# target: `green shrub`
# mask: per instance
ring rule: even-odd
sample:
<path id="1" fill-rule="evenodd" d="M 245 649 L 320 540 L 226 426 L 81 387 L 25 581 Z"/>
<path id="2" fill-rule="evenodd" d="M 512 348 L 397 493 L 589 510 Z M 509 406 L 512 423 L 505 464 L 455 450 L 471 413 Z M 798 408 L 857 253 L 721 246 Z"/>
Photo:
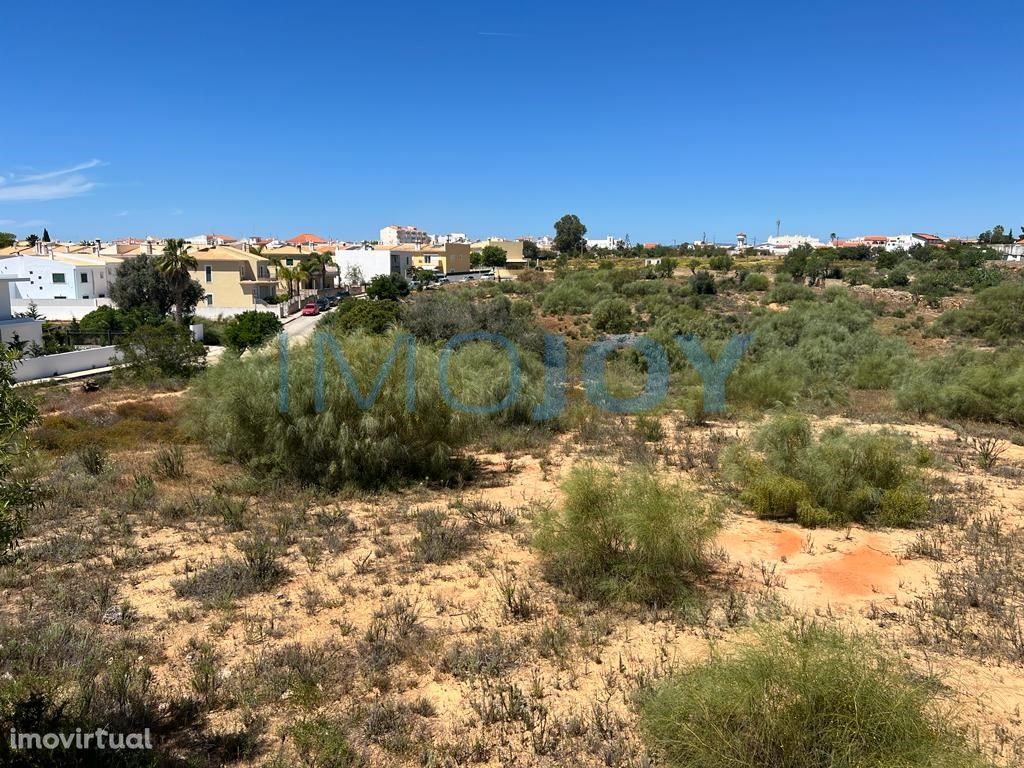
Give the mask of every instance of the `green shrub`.
<path id="1" fill-rule="evenodd" d="M 201 343 L 192 339 L 189 329 L 168 321 L 158 325 L 143 325 L 121 340 L 117 347 L 128 375 L 143 381 L 165 378 L 188 378 L 203 369 L 206 363 L 206 347 Z"/>
<path id="2" fill-rule="evenodd" d="M 405 278 L 395 274 L 382 275 L 374 276 L 365 289 L 367 297 L 376 300 L 388 300 L 393 301 L 410 294 L 410 288 Z"/>
<path id="3" fill-rule="evenodd" d="M 801 283 L 789 282 L 782 280 L 776 282 L 775 286 L 765 299 L 765 303 L 790 304 L 799 301 L 816 301 L 816 296 L 813 290 Z"/>
<path id="4" fill-rule="evenodd" d="M 302 765 L 315 768 L 356 768 L 366 763 L 357 749 L 351 745 L 342 724 L 321 715 L 313 718 L 302 719 L 287 727 L 286 734 L 291 738 L 293 745 Z"/>
<path id="5" fill-rule="evenodd" d="M 624 299 L 616 297 L 603 300 L 595 305 L 592 315 L 592 321 L 594 328 L 598 331 L 613 334 L 625 334 L 632 330 L 633 326 L 632 310 L 628 302 Z"/>
<path id="6" fill-rule="evenodd" d="M 762 409 L 807 399 L 828 403 L 845 400 L 848 388 L 883 389 L 892 387 L 913 367 L 914 359 L 904 341 L 882 337 L 874 327 L 875 315 L 843 290 L 837 292 L 829 290 L 823 302 L 798 301 L 783 312 L 760 311 L 746 322 L 744 330 L 752 335 L 752 342 L 727 384 L 727 403 L 748 405 Z"/>
<path id="7" fill-rule="evenodd" d="M 904 527 L 917 525 L 927 520 L 929 502 L 920 468 L 930 458 L 908 438 L 885 430 L 871 433 L 850 432 L 838 427 L 825 430 L 817 439 L 813 438 L 807 418 L 794 414 L 783 414 L 770 421 L 755 434 L 753 441 L 754 453 L 746 446 L 734 446 L 724 456 L 724 474 L 739 490 L 740 497 L 760 518 L 794 520 L 810 527 L 855 522 Z"/>
<path id="8" fill-rule="evenodd" d="M 670 768 L 838 768 L 980 768 L 987 765 L 937 707 L 935 687 L 898 661 L 883 654 L 865 638 L 811 625 L 789 633 L 768 633 L 755 645 L 746 646 L 730 658 L 718 658 L 660 682 L 639 698 L 640 722 L 650 744 L 662 753 Z"/>
<path id="9" fill-rule="evenodd" d="M 635 601 L 645 603 L 668 603 L 685 595 L 690 584 L 707 570 L 707 547 L 720 525 L 718 510 L 699 496 L 645 468 L 624 472 L 586 466 L 573 469 L 563 486 L 565 504 L 547 511 L 537 517 L 535 542 L 541 553 L 546 577 L 583 599 Z"/>
<path id="10" fill-rule="evenodd" d="M 709 272 L 701 270 L 692 275 L 689 279 L 689 285 L 693 293 L 697 295 L 713 295 L 717 293 L 717 287 L 714 278 Z"/>
<path id="11" fill-rule="evenodd" d="M 1006 349 L 993 352 L 960 348 L 914 367 L 903 379 L 897 391 L 896 405 L 903 410 L 920 415 L 929 414 L 951 419 L 969 419 L 1002 423 L 1018 426 L 1024 425 L 1024 351 L 1017 349 Z"/>
<path id="12" fill-rule="evenodd" d="M 109 459 L 106 453 L 100 445 L 95 444 L 91 444 L 82 447 L 76 452 L 76 456 L 79 462 L 82 466 L 90 475 L 97 476 L 103 473 L 104 469 L 108 466 Z"/>
<path id="13" fill-rule="evenodd" d="M 503 295 L 476 301 L 468 301 L 462 292 L 443 291 L 421 294 L 402 306 L 402 324 L 419 340 L 431 342 L 446 342 L 459 333 L 480 331 L 501 334 L 522 348 L 539 354 L 543 353 L 543 332 L 531 321 L 532 305 L 528 302 L 521 300 L 514 302 Z"/>
<path id="14" fill-rule="evenodd" d="M 338 335 L 345 335 L 359 331 L 375 334 L 382 334 L 397 323 L 401 310 L 401 305 L 396 302 L 386 301 L 371 301 L 351 299 L 340 302 L 335 311 L 324 316 L 318 323 L 318 327 Z"/>
<path id="15" fill-rule="evenodd" d="M 751 292 L 756 291 L 761 292 L 769 290 L 771 283 L 769 277 L 763 273 L 753 272 L 749 272 L 743 278 L 741 285 L 742 290 Z"/>
<path id="16" fill-rule="evenodd" d="M 415 345 L 414 411 L 406 410 L 406 351 L 402 351 L 382 383 L 377 401 L 367 410 L 362 410 L 340 372 L 328 347 L 324 352 L 324 412 L 316 413 L 313 343 L 289 351 L 288 412 L 279 412 L 279 369 L 277 357 L 269 355 L 225 361 L 206 372 L 190 390 L 186 413 L 190 432 L 205 441 L 219 455 L 230 457 L 261 472 L 333 488 L 348 484 L 374 488 L 412 480 L 450 481 L 466 468 L 459 450 L 490 425 L 527 423 L 534 404 L 539 401 L 539 363 L 524 356 L 521 393 L 509 409 L 488 417 L 456 411 L 442 396 L 438 372 L 439 350 L 426 344 Z M 502 402 L 509 389 L 509 362 L 487 342 L 466 345 L 451 356 L 450 391 L 462 403 L 480 407 Z M 363 394 L 369 393 L 397 337 L 356 334 L 337 341 Z"/>
<path id="17" fill-rule="evenodd" d="M 153 461 L 153 471 L 160 477 L 167 479 L 180 479 L 186 476 L 187 472 L 185 456 L 180 445 L 160 449 Z"/>
<path id="18" fill-rule="evenodd" d="M 597 302 L 611 295 L 611 287 L 608 281 L 610 275 L 606 273 L 572 272 L 560 276 L 541 292 L 541 304 L 544 314 L 583 314 L 592 311 Z"/>
<path id="19" fill-rule="evenodd" d="M 22 396 L 13 386 L 14 357 L 12 351 L 0 349 L 0 561 L 4 561 L 24 529 L 24 515 L 34 506 L 35 492 L 30 482 L 18 475 L 19 461 L 25 456 L 25 432 L 36 420 L 38 413 L 32 402 Z"/>
<path id="20" fill-rule="evenodd" d="M 268 312 L 252 310 L 237 315 L 228 322 L 224 329 L 222 338 L 226 346 L 236 353 L 240 354 L 248 349 L 260 347 L 275 337 L 282 330 L 283 326 L 277 316 Z"/>
<path id="21" fill-rule="evenodd" d="M 994 343 L 1009 341 L 1019 343 L 1024 336 L 1024 284 L 1006 284 L 979 291 L 971 304 L 960 309 L 949 310 L 937 319 L 934 325 L 934 332 L 943 335 L 973 336 Z"/>

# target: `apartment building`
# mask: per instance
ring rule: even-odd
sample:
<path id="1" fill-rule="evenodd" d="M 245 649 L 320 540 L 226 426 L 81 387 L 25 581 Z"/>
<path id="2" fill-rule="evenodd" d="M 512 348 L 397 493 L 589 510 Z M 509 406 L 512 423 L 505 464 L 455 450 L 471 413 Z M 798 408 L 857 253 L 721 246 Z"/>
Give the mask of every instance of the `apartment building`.
<path id="1" fill-rule="evenodd" d="M 425 245 L 431 243 L 431 238 L 429 234 L 423 230 L 413 226 L 397 225 L 390 225 L 380 229 L 380 244 L 386 246 L 395 246 L 407 244 L 414 244 Z"/>
<path id="2" fill-rule="evenodd" d="M 469 239 L 465 233 L 447 233 L 449 234 L 431 235 L 431 245 L 443 245 L 451 243 L 468 243 Z"/>

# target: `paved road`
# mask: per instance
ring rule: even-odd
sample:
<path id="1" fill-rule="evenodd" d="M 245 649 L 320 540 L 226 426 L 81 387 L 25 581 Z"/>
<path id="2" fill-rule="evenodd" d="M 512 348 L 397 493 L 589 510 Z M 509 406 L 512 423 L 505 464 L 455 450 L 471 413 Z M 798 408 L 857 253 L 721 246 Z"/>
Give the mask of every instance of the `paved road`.
<path id="1" fill-rule="evenodd" d="M 303 343 L 311 339 L 314 332 L 319 321 L 323 315 L 307 316 L 300 315 L 291 320 L 284 325 L 284 330 L 288 335 L 290 343 Z"/>

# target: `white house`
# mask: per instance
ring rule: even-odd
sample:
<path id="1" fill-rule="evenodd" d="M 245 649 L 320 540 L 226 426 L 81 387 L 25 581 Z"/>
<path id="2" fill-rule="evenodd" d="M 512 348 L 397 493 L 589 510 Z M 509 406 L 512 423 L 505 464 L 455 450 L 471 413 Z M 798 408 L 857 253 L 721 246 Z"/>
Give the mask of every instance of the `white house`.
<path id="1" fill-rule="evenodd" d="M 903 234 L 888 237 L 885 246 L 887 251 L 903 250 L 907 251 L 916 246 L 939 246 L 943 245 L 943 241 L 935 235 L 924 233 L 913 233 L 911 234 Z"/>
<path id="2" fill-rule="evenodd" d="M 618 249 L 619 245 L 618 239 L 613 236 L 608 236 L 602 239 L 586 239 L 586 245 L 588 250 L 598 248 L 612 250 Z"/>
<path id="3" fill-rule="evenodd" d="M 11 306 L 11 294 L 14 283 L 21 282 L 23 278 L 7 276 L 0 276 L 0 340 L 4 345 L 17 341 L 42 344 L 42 322 L 34 319 L 23 317 L 14 317 Z"/>
<path id="4" fill-rule="evenodd" d="M 96 299 L 105 297 L 117 266 L 113 260 L 77 254 L 51 253 L 47 256 L 21 255 L 0 259 L 0 276 L 21 277 L 27 279 L 10 285 L 11 298 L 27 300 L 50 299 Z"/>
<path id="5" fill-rule="evenodd" d="M 803 245 L 809 245 L 816 248 L 824 247 L 825 243 L 815 237 L 803 235 L 786 235 L 784 236 L 775 236 L 769 237 L 767 242 L 758 247 L 767 249 L 772 255 L 779 256 L 785 256 L 792 250 Z"/>
<path id="6" fill-rule="evenodd" d="M 394 274 L 407 278 L 412 266 L 412 253 L 399 251 L 387 246 L 358 245 L 347 248 L 340 248 L 335 251 L 334 260 L 338 266 L 341 283 L 346 283 L 349 270 L 354 267 L 360 271 L 364 282 L 370 282 L 375 276 Z"/>

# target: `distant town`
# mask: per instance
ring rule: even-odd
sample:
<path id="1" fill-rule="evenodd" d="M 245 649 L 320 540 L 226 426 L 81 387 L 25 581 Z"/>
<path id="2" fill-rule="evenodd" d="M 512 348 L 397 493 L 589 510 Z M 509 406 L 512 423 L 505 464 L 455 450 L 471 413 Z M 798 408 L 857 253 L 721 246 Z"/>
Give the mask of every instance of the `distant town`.
<path id="1" fill-rule="evenodd" d="M 547 235 L 473 239 L 463 232 L 433 234 L 412 225 L 389 225 L 379 229 L 379 240 L 350 242 L 305 232 L 284 240 L 259 236 L 240 237 L 215 233 L 189 236 L 182 240 L 198 264 L 190 276 L 205 289 L 195 313 L 200 318 L 228 317 L 254 309 L 265 309 L 284 316 L 298 311 L 305 296 L 343 287 L 357 290 L 381 274 L 424 281 L 514 277 L 516 272 L 558 255 L 555 237 Z M 71 242 L 54 240 L 46 233 L 21 238 L 0 234 L 0 275 L 8 284 L 12 315 L 26 312 L 30 304 L 43 308 L 50 320 L 72 320 L 110 302 L 108 294 L 123 263 L 140 256 L 157 257 L 162 253 L 167 240 L 150 237 Z M 1003 253 L 1008 260 L 1019 261 L 1024 255 L 1024 237 L 1017 238 L 998 227 L 977 237 L 944 238 L 925 232 L 889 235 L 870 235 L 822 240 L 814 236 L 779 234 L 757 244 L 740 232 L 731 243 L 718 243 L 701 240 L 681 244 L 631 243 L 627 237 L 585 238 L 585 252 L 600 255 L 647 255 L 649 264 L 664 256 L 713 249 L 736 255 L 782 258 L 797 247 L 842 249 L 865 248 L 889 251 L 909 251 L 917 246 L 943 246 L 945 242 L 982 243 Z M 499 253 L 498 259 L 483 257 Z"/>

